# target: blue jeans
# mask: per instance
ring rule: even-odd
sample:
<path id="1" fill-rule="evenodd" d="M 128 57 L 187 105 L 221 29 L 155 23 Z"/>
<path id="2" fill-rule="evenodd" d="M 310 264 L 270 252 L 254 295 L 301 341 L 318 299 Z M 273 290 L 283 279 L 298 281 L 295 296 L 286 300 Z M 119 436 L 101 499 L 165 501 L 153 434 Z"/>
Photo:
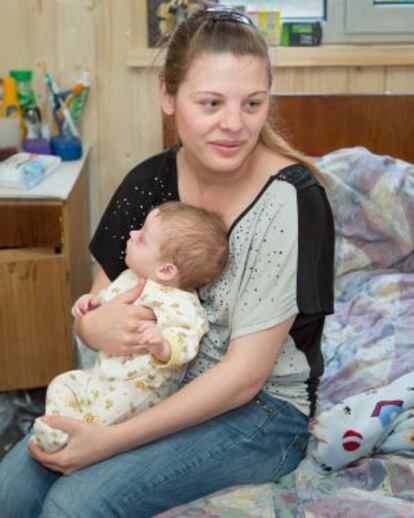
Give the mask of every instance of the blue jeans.
<path id="1" fill-rule="evenodd" d="M 213 492 L 233 485 L 265 483 L 276 480 L 296 467 L 304 455 L 308 441 L 308 418 L 287 403 L 261 393 L 254 400 L 243 406 L 207 422 L 106 460 L 68 476 L 62 476 L 45 468 L 30 458 L 26 450 L 27 439 L 23 440 L 8 453 L 0 465 L 0 509 L 2 518 L 52 518 L 84 516 L 88 518 L 133 517 L 145 518 Z"/>

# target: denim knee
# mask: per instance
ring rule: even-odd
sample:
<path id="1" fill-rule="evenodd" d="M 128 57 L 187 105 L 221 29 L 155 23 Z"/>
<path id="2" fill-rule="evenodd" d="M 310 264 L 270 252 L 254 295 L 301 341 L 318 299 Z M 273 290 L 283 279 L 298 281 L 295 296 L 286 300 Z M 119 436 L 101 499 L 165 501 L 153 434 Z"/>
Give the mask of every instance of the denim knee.
<path id="1" fill-rule="evenodd" d="M 2 518 L 34 518 L 39 516 L 43 505 L 43 500 L 52 485 L 59 477 L 59 475 L 45 468 L 31 458 L 27 450 L 28 437 L 26 437 L 15 446 L 4 458 L 0 464 L 0 514 Z"/>

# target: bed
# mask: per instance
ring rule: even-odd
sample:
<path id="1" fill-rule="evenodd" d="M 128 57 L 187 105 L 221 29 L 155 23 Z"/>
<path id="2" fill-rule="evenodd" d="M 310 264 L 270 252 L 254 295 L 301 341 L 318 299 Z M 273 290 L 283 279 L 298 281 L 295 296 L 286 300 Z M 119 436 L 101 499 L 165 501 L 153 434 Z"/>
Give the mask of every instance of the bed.
<path id="1" fill-rule="evenodd" d="M 361 407 L 360 397 L 380 397 L 393 407 L 393 413 L 386 414 L 389 423 L 395 424 L 405 411 L 404 437 L 409 439 L 400 449 L 386 450 L 384 437 L 377 437 L 377 444 L 368 451 L 358 451 L 358 431 L 363 422 L 358 416 L 353 420 L 354 438 L 345 437 L 354 460 L 332 470 L 323 463 L 318 453 L 325 443 L 321 434 L 313 436 L 306 457 L 296 470 L 278 483 L 233 487 L 163 513 L 163 518 L 194 517 L 302 517 L 313 518 L 336 517 L 414 517 L 414 406 L 412 398 L 403 409 L 398 407 L 398 393 L 387 399 L 388 389 L 402 379 L 408 384 L 407 390 L 414 390 L 414 165 L 414 95 L 382 95 L 277 95 L 272 98 L 272 107 L 281 130 L 297 148 L 314 157 L 329 186 L 329 196 L 334 214 L 336 231 L 335 290 L 335 314 L 327 318 L 323 339 L 323 351 L 326 366 L 320 389 L 320 405 L 314 431 L 325 416 L 330 417 L 336 409 L 342 408 L 344 416 Z M 176 136 L 169 120 L 165 122 L 165 145 L 171 145 Z"/>

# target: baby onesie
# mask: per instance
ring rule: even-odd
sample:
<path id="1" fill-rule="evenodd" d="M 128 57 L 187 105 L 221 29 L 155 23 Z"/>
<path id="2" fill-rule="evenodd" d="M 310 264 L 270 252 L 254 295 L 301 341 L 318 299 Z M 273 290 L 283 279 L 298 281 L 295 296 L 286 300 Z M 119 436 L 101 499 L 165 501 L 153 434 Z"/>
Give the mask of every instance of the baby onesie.
<path id="1" fill-rule="evenodd" d="M 123 421 L 163 400 L 176 390 L 185 372 L 185 365 L 196 356 L 201 338 L 208 328 L 207 318 L 196 294 L 147 280 L 143 292 L 134 304 L 148 307 L 154 312 L 163 337 L 169 344 L 171 351 L 170 361 L 163 363 L 146 353 L 123 356 L 114 356 L 100 351 L 96 363 L 91 369 L 70 371 L 56 377 L 48 387 L 46 399 L 46 414 L 73 417 L 87 422 L 107 425 Z M 35 422 L 35 439 L 44 450 L 49 452 L 56 451 L 65 445 L 68 439 L 67 434 L 49 426 L 40 419 Z M 99 294 L 104 303 L 136 285 L 139 278 L 130 270 L 124 270 L 118 278 Z"/>

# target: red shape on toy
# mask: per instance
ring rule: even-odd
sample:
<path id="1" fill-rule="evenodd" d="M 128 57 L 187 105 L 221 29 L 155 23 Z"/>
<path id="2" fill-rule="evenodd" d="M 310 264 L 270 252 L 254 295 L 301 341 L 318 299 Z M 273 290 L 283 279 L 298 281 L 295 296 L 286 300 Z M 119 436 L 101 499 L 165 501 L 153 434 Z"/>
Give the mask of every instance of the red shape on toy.
<path id="1" fill-rule="evenodd" d="M 360 447 L 361 445 L 359 441 L 363 439 L 363 435 L 353 430 L 347 430 L 343 435 L 342 437 L 344 440 L 342 445 L 344 450 L 349 451 L 354 451 Z"/>

